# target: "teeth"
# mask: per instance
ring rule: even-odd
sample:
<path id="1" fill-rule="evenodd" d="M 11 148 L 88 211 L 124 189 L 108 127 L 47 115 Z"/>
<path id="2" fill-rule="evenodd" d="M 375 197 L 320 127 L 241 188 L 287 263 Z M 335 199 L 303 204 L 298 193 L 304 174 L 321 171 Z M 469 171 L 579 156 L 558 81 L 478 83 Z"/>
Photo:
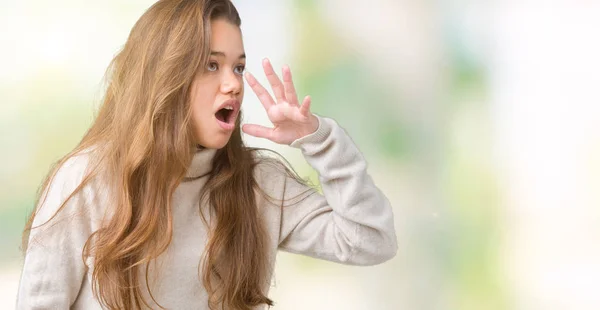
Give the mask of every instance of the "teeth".
<path id="1" fill-rule="evenodd" d="M 224 108 L 228 110 L 233 110 L 233 107 L 232 106 L 228 106 Z"/>

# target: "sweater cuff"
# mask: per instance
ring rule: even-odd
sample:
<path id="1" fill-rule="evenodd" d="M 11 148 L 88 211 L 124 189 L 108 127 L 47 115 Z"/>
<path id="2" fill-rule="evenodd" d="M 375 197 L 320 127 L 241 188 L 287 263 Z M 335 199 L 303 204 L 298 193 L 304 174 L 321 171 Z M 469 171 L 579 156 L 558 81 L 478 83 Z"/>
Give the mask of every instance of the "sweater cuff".
<path id="1" fill-rule="evenodd" d="M 295 140 L 289 146 L 296 148 L 301 149 L 303 145 L 311 143 L 319 144 L 325 142 L 326 138 L 331 134 L 332 128 L 330 124 L 322 117 L 318 115 L 314 114 L 317 118 L 319 122 L 318 127 L 316 131 L 310 134 Z"/>

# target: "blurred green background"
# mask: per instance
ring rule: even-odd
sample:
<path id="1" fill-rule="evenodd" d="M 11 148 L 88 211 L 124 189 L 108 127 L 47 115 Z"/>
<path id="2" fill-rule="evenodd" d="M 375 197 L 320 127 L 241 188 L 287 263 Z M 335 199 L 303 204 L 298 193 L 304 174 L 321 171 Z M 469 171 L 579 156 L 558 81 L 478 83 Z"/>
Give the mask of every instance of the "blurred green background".
<path id="1" fill-rule="evenodd" d="M 369 163 L 369 173 L 393 204 L 400 250 L 393 260 L 375 267 L 350 267 L 285 253 L 279 254 L 271 296 L 279 309 L 599 309 L 600 299 L 593 288 L 599 284 L 600 198 L 597 189 L 600 184 L 600 97 L 594 89 L 600 84 L 600 44 L 597 35 L 599 6 L 589 2 L 546 5 L 541 1 L 530 1 L 527 5 L 503 1 L 330 0 L 237 0 L 250 70 L 265 84 L 259 61 L 268 56 L 277 68 L 289 63 L 299 93 L 312 95 L 314 113 L 336 119 L 360 147 Z M 74 147 L 90 124 L 102 96 L 102 77 L 107 64 L 125 41 L 133 24 L 154 1 L 82 1 L 0 0 L 0 10 L 0 278 L 0 309 L 14 307 L 22 260 L 19 250 L 20 234 L 42 180 L 52 163 Z M 317 182 L 316 175 L 297 150 L 246 136 L 246 144 L 273 148 L 288 157 L 299 172 Z M 248 87 L 244 103 L 245 122 L 269 125 L 265 112 Z"/>

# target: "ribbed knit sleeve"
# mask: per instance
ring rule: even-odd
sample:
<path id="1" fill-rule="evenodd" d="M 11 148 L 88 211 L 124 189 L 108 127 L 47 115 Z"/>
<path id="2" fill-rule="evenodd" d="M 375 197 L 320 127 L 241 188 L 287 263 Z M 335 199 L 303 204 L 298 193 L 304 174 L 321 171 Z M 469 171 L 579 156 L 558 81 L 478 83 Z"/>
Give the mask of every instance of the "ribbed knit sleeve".
<path id="1" fill-rule="evenodd" d="M 91 225 L 89 213 L 85 206 L 85 200 L 82 195 L 76 195 L 57 213 L 58 208 L 82 180 L 86 162 L 82 157 L 78 156 L 70 159 L 59 169 L 46 191 L 47 197 L 41 206 L 33 222 L 33 227 L 45 224 L 31 230 L 17 297 L 17 309 L 69 309 L 77 297 L 86 271 L 86 267 L 82 260 L 82 249 L 91 232 Z"/>
<path id="2" fill-rule="evenodd" d="M 309 196 L 299 194 L 306 192 L 307 187 L 294 179 L 272 169 L 265 181 L 279 190 L 275 195 L 286 200 L 281 210 L 279 249 L 290 252 L 341 263 L 355 265 L 372 265 L 382 263 L 394 257 L 397 251 L 397 242 L 394 225 L 392 209 L 388 199 L 374 183 L 367 171 L 367 163 L 358 148 L 342 127 L 340 127 L 334 119 L 318 116 L 319 126 L 315 132 L 292 142 L 290 146 L 301 150 L 304 157 L 311 166 L 318 172 L 323 194 L 314 191 Z"/>

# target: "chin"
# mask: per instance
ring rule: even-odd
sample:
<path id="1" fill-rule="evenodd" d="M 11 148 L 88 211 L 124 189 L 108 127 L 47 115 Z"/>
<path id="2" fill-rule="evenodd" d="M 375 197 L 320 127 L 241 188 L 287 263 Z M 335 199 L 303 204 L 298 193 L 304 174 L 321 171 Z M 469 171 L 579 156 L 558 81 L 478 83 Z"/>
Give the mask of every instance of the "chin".
<path id="1" fill-rule="evenodd" d="M 226 147 L 226 146 L 228 142 L 229 141 L 224 141 L 226 142 L 216 144 L 215 147 L 212 148 L 217 149 L 221 149 L 225 147 Z"/>
<path id="2" fill-rule="evenodd" d="M 213 149 L 220 149 L 225 147 L 229 141 L 230 136 L 228 134 L 228 136 L 216 139 L 200 142 L 201 143 L 198 143 L 206 148 Z"/>

